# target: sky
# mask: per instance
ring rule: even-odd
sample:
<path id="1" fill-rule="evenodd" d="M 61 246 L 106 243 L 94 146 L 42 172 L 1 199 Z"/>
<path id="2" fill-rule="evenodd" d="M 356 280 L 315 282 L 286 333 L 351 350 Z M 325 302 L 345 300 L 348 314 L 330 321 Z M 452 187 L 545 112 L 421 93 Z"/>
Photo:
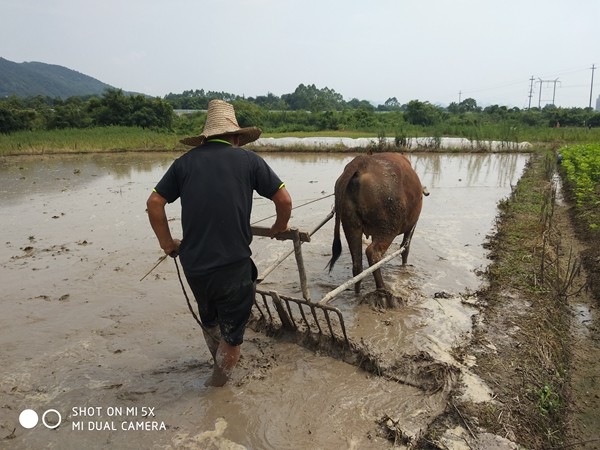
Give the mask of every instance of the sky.
<path id="1" fill-rule="evenodd" d="M 0 0 L 0 56 L 13 62 L 36 61 L 64 66 L 121 89 L 159 97 L 197 88 L 253 97 L 270 93 L 279 96 L 293 92 L 301 84 L 332 89 L 348 101 L 355 98 L 381 104 L 393 96 L 402 104 L 415 99 L 445 106 L 472 97 L 480 107 L 495 104 L 523 108 L 553 103 L 562 107 L 588 107 L 594 72 L 592 108 L 600 94 L 600 70 L 591 70 L 600 66 L 600 0 L 190 0 Z"/>

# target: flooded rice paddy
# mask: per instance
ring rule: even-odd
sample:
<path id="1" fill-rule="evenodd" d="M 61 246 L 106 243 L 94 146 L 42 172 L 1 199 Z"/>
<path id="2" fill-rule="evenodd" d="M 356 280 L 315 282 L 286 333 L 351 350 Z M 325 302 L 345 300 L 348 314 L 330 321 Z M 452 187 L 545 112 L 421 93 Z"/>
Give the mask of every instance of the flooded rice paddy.
<path id="1" fill-rule="evenodd" d="M 172 259 L 165 260 L 145 280 L 139 281 L 162 255 L 145 214 L 145 199 L 175 156 L 171 154 L 112 154 L 16 157 L 0 160 L 0 218 L 3 234 L 0 256 L 1 313 L 0 320 L 0 440 L 10 448 L 351 448 L 389 448 L 390 443 L 380 422 L 387 417 L 396 420 L 406 436 L 414 437 L 446 408 L 447 389 L 431 393 L 416 386 L 390 380 L 314 351 L 249 330 L 242 348 L 243 357 L 231 383 L 222 389 L 203 387 L 211 371 L 211 359 L 199 330 L 187 308 Z M 469 294 L 481 287 L 481 274 L 489 264 L 482 244 L 493 231 L 497 202 L 508 195 L 521 174 L 528 155 L 513 154 L 409 154 L 412 164 L 429 192 L 412 243 L 408 266 L 402 267 L 399 257 L 382 268 L 385 281 L 406 304 L 395 310 L 382 311 L 361 303 L 352 290 L 344 291 L 332 304 L 342 310 L 352 338 L 371 348 L 380 360 L 390 364 L 423 355 L 457 369 L 459 376 L 451 382 L 464 384 L 464 395 L 480 402 L 489 399 L 488 388 L 452 357 L 451 349 L 468 339 L 474 313 Z M 295 205 L 290 225 L 310 231 L 332 210 L 334 183 L 353 154 L 271 154 L 262 155 L 286 183 Z M 344 239 L 342 255 L 331 274 L 324 269 L 330 255 L 334 224 L 331 220 L 302 247 L 311 296 L 315 301 L 351 277 L 351 259 Z M 261 288 L 300 298 L 300 286 L 294 258 L 290 257 L 261 283 Z M 252 245 L 259 273 L 292 248 L 290 243 L 256 237 Z M 270 227 L 274 210 L 270 201 L 256 197 L 252 222 Z M 19 423 L 19 414 L 27 408 L 38 412 L 38 424 L 29 430 Z M 180 237 L 179 203 L 167 207 L 173 234 Z M 363 280 L 363 294 L 375 289 L 372 277 Z M 388 251 L 399 249 L 399 237 Z"/>

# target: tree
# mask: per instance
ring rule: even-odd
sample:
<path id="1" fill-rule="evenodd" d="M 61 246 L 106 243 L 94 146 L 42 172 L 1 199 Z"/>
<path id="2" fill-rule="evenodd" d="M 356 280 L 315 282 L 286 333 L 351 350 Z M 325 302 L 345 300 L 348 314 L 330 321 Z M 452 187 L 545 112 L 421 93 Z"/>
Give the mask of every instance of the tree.
<path id="1" fill-rule="evenodd" d="M 471 98 L 468 98 L 460 102 L 459 106 L 461 110 L 461 112 L 480 112 L 481 108 L 477 106 L 477 103 L 475 99 Z"/>
<path id="2" fill-rule="evenodd" d="M 377 110 L 382 111 L 399 111 L 401 107 L 401 105 L 399 101 L 398 101 L 396 97 L 390 97 L 385 101 L 384 105 L 378 105 Z"/>
<path id="3" fill-rule="evenodd" d="M 408 103 L 404 115 L 406 122 L 416 125 L 429 126 L 440 122 L 442 117 L 441 110 L 428 102 L 422 102 L 417 100 L 413 100 Z"/>
<path id="4" fill-rule="evenodd" d="M 374 111 L 375 109 L 371 103 L 365 100 L 358 100 L 357 98 L 353 98 L 353 99 L 348 102 L 347 102 L 346 106 L 352 109 L 363 109 L 367 110 Z"/>
<path id="5" fill-rule="evenodd" d="M 320 90 L 313 84 L 306 86 L 301 83 L 292 94 L 286 94 L 282 95 L 282 99 L 288 106 L 292 110 L 300 110 L 316 112 L 327 110 L 339 110 L 343 109 L 344 105 L 343 97 L 333 90 L 326 87 Z"/>
<path id="6" fill-rule="evenodd" d="M 27 128 L 27 126 L 15 112 L 15 111 L 9 108 L 8 105 L 0 104 L 0 133 L 6 134 Z"/>
<path id="7" fill-rule="evenodd" d="M 491 116 L 495 116 L 497 118 L 502 118 L 507 116 L 509 112 L 507 106 L 491 105 L 483 109 L 483 113 Z"/>
<path id="8" fill-rule="evenodd" d="M 481 108 L 477 106 L 477 102 L 472 98 L 468 98 L 458 103 L 453 102 L 447 107 L 448 112 L 455 114 L 473 112 L 481 112 Z"/>
<path id="9" fill-rule="evenodd" d="M 100 98 L 94 98 L 90 99 L 87 105 L 87 109 L 95 125 L 106 126 L 114 125 L 125 126 L 137 126 L 145 128 L 156 128 L 171 129 L 173 118 L 173 110 L 171 105 L 167 102 L 159 98 L 150 98 L 143 95 L 126 96 L 122 90 L 109 90 Z"/>
<path id="10" fill-rule="evenodd" d="M 344 128 L 350 129 L 363 130 L 369 130 L 377 125 L 377 120 L 375 116 L 374 108 L 369 104 L 371 108 L 366 108 L 362 107 L 357 109 L 347 110 L 343 116 L 344 120 Z"/>
<path id="11" fill-rule="evenodd" d="M 323 111 L 315 115 L 316 128 L 319 130 L 335 130 L 339 129 L 339 120 L 338 113 L 331 111 Z"/>
<path id="12" fill-rule="evenodd" d="M 71 97 L 65 102 L 59 102 L 59 104 L 55 104 L 51 114 L 49 115 L 46 127 L 50 129 L 79 128 L 84 128 L 91 125 L 92 120 L 87 113 L 85 109 L 85 105 L 81 99 L 77 97 Z"/>
<path id="13" fill-rule="evenodd" d="M 288 108 L 287 104 L 279 97 L 269 92 L 266 96 L 258 96 L 254 99 L 250 97 L 248 100 L 267 110 L 272 110 L 276 111 L 289 109 Z"/>
<path id="14" fill-rule="evenodd" d="M 460 109 L 459 104 L 455 102 L 452 102 L 448 105 L 447 110 L 447 111 L 453 114 L 458 114 L 460 113 Z"/>
<path id="15" fill-rule="evenodd" d="M 130 102 L 121 89 L 108 89 L 100 99 L 91 99 L 88 105 L 88 110 L 97 125 L 103 126 L 114 125 L 127 125 L 129 120 L 130 110 Z"/>
<path id="16" fill-rule="evenodd" d="M 246 100 L 240 100 L 232 102 L 235 109 L 236 117 L 238 123 L 242 128 L 247 127 L 258 126 L 262 126 L 263 120 L 263 112 L 260 107 Z"/>

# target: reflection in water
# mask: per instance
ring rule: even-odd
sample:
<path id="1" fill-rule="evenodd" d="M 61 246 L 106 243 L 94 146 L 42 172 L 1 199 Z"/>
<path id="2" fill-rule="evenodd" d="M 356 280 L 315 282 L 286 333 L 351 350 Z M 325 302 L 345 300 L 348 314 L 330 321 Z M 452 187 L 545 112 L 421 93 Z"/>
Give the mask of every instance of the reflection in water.
<path id="1" fill-rule="evenodd" d="M 455 181 L 461 182 L 461 186 L 479 186 L 483 185 L 505 187 L 516 181 L 523 167 L 524 155 L 512 153 L 494 154 L 428 154 L 412 154 L 408 155 L 423 184 L 429 187 L 438 187 L 450 185 Z"/>
<path id="2" fill-rule="evenodd" d="M 70 190 L 94 183 L 103 178 L 111 178 L 113 186 L 137 180 L 140 175 L 164 171 L 168 166 L 179 154 L 175 153 L 159 154 L 137 153 L 118 153 L 116 154 L 102 154 L 30 156 L 22 156 L 8 157 L 0 159 L 0 194 L 6 200 L 19 201 L 22 197 L 33 193 L 48 194 Z"/>
<path id="3" fill-rule="evenodd" d="M 60 191 L 67 187 L 93 182 L 95 177 L 111 177 L 116 181 L 136 180 L 140 174 L 154 173 L 157 179 L 179 154 L 175 153 L 119 153 L 113 154 L 27 156 L 11 157 L 0 159 L 0 193 L 4 195 L 18 195 L 28 190 L 34 192 L 45 192 Z M 423 153 L 407 155 L 411 161 L 423 184 L 431 188 L 443 186 L 450 180 L 457 179 L 467 186 L 495 183 L 496 186 L 503 187 L 514 181 L 515 176 L 522 167 L 523 155 L 512 153 L 490 154 L 456 154 Z M 288 153 L 282 154 L 267 153 L 262 155 L 275 167 L 293 172 L 305 177 L 318 177 L 327 172 L 331 187 L 345 166 L 356 154 L 338 154 Z M 496 177 L 495 181 L 489 177 Z"/>

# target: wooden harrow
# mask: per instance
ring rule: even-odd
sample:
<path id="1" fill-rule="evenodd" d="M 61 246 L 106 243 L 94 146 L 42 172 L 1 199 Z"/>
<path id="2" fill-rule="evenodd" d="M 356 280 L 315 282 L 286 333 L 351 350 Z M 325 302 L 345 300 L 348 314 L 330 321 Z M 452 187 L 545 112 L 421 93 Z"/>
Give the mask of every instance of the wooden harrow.
<path id="1" fill-rule="evenodd" d="M 295 333 L 298 337 L 321 343 L 324 338 L 347 347 L 351 347 L 351 341 L 348 335 L 342 312 L 338 308 L 328 305 L 336 296 L 373 272 L 387 262 L 403 253 L 410 240 L 402 247 L 328 293 L 320 301 L 313 301 L 310 297 L 301 246 L 305 242 L 310 242 L 311 236 L 334 216 L 333 210 L 317 227 L 310 232 L 306 232 L 293 228 L 276 236 L 280 240 L 292 240 L 294 245 L 292 250 L 278 258 L 275 262 L 261 273 L 257 281 L 259 283 L 288 257 L 294 252 L 298 269 L 300 284 L 303 298 L 297 298 L 281 295 L 272 289 L 268 291 L 257 288 L 254 306 L 250 323 L 252 328 L 274 334 L 281 334 L 287 332 Z M 252 231 L 254 236 L 269 236 L 269 228 L 252 226 Z"/>

